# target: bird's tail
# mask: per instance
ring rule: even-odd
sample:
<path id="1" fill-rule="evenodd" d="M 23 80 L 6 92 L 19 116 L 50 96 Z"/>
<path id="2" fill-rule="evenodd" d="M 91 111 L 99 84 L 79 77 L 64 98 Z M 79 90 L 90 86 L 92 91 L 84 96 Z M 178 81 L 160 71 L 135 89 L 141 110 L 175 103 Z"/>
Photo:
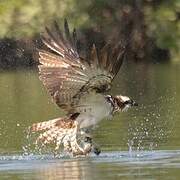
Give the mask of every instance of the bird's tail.
<path id="1" fill-rule="evenodd" d="M 72 114 L 63 118 L 58 118 L 47 121 L 42 122 L 38 123 L 34 123 L 31 127 L 31 131 L 34 132 L 42 131 L 52 129 L 56 127 L 61 128 L 66 128 L 64 129 L 71 128 L 72 128 L 73 124 L 73 123 L 79 115 L 79 113 L 75 113 L 73 114 Z"/>
<path id="2" fill-rule="evenodd" d="M 75 121 L 76 118 L 78 117 L 79 113 L 74 113 L 74 114 L 62 118 L 58 118 L 47 121 L 36 123 L 33 124 L 30 129 L 31 129 L 31 132 L 40 132 L 39 137 L 38 137 L 36 142 L 41 142 L 45 144 L 47 144 L 51 143 L 55 141 L 59 141 L 62 140 L 65 135 L 68 135 L 72 133 L 74 131 L 75 133 L 77 128 L 77 124 Z"/>
<path id="3" fill-rule="evenodd" d="M 31 126 L 31 130 L 32 132 L 36 132 L 50 129 L 54 128 L 56 126 L 57 122 L 62 120 L 62 118 L 57 118 L 52 120 L 36 123 L 35 123 Z"/>
<path id="4" fill-rule="evenodd" d="M 52 143 L 56 145 L 55 150 L 59 150 L 60 145 L 63 145 L 64 149 L 65 150 L 74 154 L 72 155 L 84 155 L 88 154 L 91 150 L 91 145 L 93 144 L 82 141 L 83 145 L 83 147 L 80 146 L 77 141 L 77 136 L 79 131 L 79 127 L 78 123 L 76 119 L 79 115 L 79 113 L 75 113 L 71 115 L 63 118 L 58 118 L 51 120 L 43 122 L 33 124 L 31 128 L 32 133 L 33 132 L 39 132 L 40 130 L 40 133 L 36 140 L 36 144 L 42 143 L 40 144 L 44 145 Z"/>

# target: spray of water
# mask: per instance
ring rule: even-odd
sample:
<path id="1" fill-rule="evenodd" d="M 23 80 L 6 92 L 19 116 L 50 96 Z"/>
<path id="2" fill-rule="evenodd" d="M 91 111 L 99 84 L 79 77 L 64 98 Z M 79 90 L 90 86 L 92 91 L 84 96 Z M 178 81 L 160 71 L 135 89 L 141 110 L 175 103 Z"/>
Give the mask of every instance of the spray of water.
<path id="1" fill-rule="evenodd" d="M 154 103 L 156 103 L 158 100 L 159 104 L 166 105 L 171 105 L 175 99 L 172 97 L 168 99 L 169 98 L 158 97 L 160 98 L 156 100 L 156 102 L 154 101 L 148 105 L 141 105 L 138 109 L 139 116 L 137 116 L 137 114 L 133 116 L 132 120 L 128 122 L 128 142 L 127 142 L 129 153 L 130 156 L 134 156 L 134 154 L 139 155 L 145 151 L 151 151 L 151 152 L 167 142 L 172 130 L 172 126 L 173 125 L 168 122 L 173 122 L 173 120 L 169 120 L 173 117 L 167 112 L 171 112 L 171 109 L 164 106 L 158 106 Z"/>

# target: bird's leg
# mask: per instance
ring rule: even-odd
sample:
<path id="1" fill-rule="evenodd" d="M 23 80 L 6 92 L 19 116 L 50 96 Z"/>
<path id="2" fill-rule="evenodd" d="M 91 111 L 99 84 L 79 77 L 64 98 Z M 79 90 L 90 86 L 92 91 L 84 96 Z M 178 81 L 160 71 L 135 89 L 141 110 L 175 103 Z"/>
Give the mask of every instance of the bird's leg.
<path id="1" fill-rule="evenodd" d="M 97 155 L 99 155 L 101 152 L 100 147 L 94 142 L 91 133 L 90 135 L 90 130 L 89 129 L 85 129 L 80 131 L 81 139 L 83 139 L 84 143 L 88 143 L 92 145 L 90 146 L 93 148 L 91 148 L 93 152 Z"/>
<path id="2" fill-rule="evenodd" d="M 78 132 L 78 127 L 75 132 L 74 130 L 71 134 L 72 134 L 70 138 L 70 143 L 72 150 L 73 156 L 80 156 L 89 154 L 91 152 L 92 144 L 88 142 L 86 142 L 88 143 L 84 142 L 84 138 L 82 142 L 82 138 L 77 136 L 81 133 Z"/>
<path id="3" fill-rule="evenodd" d="M 99 155 L 101 153 L 101 149 L 100 148 L 98 144 L 97 146 L 97 144 L 93 142 L 92 151 L 97 155 Z"/>
<path id="4" fill-rule="evenodd" d="M 85 137 L 85 142 L 87 142 L 91 143 L 92 149 L 93 152 L 97 155 L 99 155 L 101 153 L 101 149 L 100 149 L 99 145 L 96 144 L 93 140 L 93 139 L 89 137 Z"/>

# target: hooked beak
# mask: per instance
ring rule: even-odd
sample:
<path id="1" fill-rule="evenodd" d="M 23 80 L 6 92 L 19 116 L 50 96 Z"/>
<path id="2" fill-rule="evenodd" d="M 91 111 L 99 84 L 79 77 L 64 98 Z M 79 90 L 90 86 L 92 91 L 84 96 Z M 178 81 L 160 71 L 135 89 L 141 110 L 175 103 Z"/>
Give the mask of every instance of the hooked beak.
<path id="1" fill-rule="evenodd" d="M 138 102 L 137 104 L 136 102 L 132 100 L 132 101 L 131 105 L 134 106 L 138 106 Z"/>

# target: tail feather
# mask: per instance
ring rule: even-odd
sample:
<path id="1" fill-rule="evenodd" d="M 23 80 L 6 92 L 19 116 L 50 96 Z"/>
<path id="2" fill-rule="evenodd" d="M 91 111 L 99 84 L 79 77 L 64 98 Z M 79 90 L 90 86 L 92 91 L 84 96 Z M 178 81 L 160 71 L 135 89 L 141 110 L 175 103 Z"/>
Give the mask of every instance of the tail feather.
<path id="1" fill-rule="evenodd" d="M 52 120 L 51 120 L 38 123 L 34 123 L 31 128 L 31 131 L 34 132 L 45 130 L 51 129 L 55 127 L 58 121 L 62 119 L 61 118 L 57 118 Z"/>
<path id="2" fill-rule="evenodd" d="M 46 131 L 39 135 L 38 139 L 37 137 L 36 143 L 40 142 L 44 144 L 47 144 L 51 143 L 57 139 L 59 131 L 58 132 L 58 127 L 54 128 L 52 128 Z"/>
<path id="3" fill-rule="evenodd" d="M 40 131 L 35 143 L 38 145 L 38 144 L 42 144 L 43 146 L 51 143 L 55 145 L 55 151 L 57 151 L 61 145 L 64 149 L 66 151 L 73 154 L 74 156 L 79 155 L 85 155 L 89 153 L 91 151 L 92 145 L 91 143 L 84 142 L 84 140 L 82 140 L 79 145 L 79 138 L 77 137 L 79 130 L 79 125 L 76 119 L 79 115 L 79 113 L 73 113 L 75 114 L 71 114 L 68 118 L 67 116 L 63 118 L 58 118 L 51 120 L 43 122 L 33 124 L 31 128 L 31 132 L 36 132 Z M 84 145 L 81 147 L 82 143 Z"/>

